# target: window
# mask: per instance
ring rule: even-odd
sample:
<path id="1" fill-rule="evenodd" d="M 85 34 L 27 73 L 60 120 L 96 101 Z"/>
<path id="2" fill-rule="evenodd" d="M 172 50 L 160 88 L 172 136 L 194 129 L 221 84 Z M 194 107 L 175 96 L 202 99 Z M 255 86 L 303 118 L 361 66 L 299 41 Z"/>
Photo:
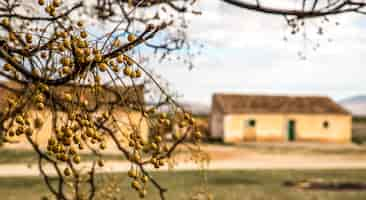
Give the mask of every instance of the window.
<path id="1" fill-rule="evenodd" d="M 329 126 L 329 122 L 328 121 L 324 121 L 323 124 L 323 128 L 328 128 Z"/>
<path id="2" fill-rule="evenodd" d="M 257 122 L 253 119 L 249 119 L 251 120 L 248 120 L 248 127 L 255 127 L 256 123 Z"/>

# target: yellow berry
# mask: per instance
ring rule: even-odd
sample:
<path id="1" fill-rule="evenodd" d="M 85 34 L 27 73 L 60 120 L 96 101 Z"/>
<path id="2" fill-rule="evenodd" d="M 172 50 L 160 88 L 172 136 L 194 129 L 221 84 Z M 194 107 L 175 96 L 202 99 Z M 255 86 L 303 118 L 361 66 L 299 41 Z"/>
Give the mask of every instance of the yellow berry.
<path id="1" fill-rule="evenodd" d="M 64 57 L 60 59 L 61 64 L 65 66 L 70 66 L 71 64 L 71 59 L 67 57 Z"/>
<path id="2" fill-rule="evenodd" d="M 10 41 L 15 42 L 17 42 L 17 38 L 15 33 L 14 32 L 10 32 L 8 36 Z"/>
<path id="3" fill-rule="evenodd" d="M 73 133 L 71 129 L 70 128 L 66 128 L 64 131 L 64 137 L 65 137 L 69 138 L 73 136 Z"/>
<path id="4" fill-rule="evenodd" d="M 34 127 L 38 129 L 42 127 L 43 123 L 43 120 L 41 118 L 37 117 L 34 121 Z"/>
<path id="5" fill-rule="evenodd" d="M 52 5 L 50 5 L 46 7 L 45 10 L 47 13 L 53 15 L 51 14 L 55 12 L 55 7 Z"/>
<path id="6" fill-rule="evenodd" d="M 120 54 L 122 55 L 118 55 L 117 57 L 117 61 L 119 64 L 123 63 L 124 59 L 124 55 Z"/>
<path id="7" fill-rule="evenodd" d="M 22 116 L 18 115 L 15 119 L 16 122 L 22 125 L 24 124 L 24 118 Z"/>
<path id="8" fill-rule="evenodd" d="M 100 149 L 104 150 L 105 148 L 106 150 L 107 145 L 106 147 L 106 142 L 105 144 L 104 142 L 100 144 Z"/>
<path id="9" fill-rule="evenodd" d="M 12 69 L 12 65 L 8 63 L 6 63 L 3 65 L 3 69 L 6 71 L 10 71 Z"/>
<path id="10" fill-rule="evenodd" d="M 79 55 L 79 57 L 84 55 L 84 53 L 83 49 L 79 48 L 76 48 L 75 53 L 78 57 Z"/>
<path id="11" fill-rule="evenodd" d="M 193 134 L 193 135 L 195 139 L 199 139 L 203 136 L 202 135 L 200 131 L 195 131 Z"/>
<path id="12" fill-rule="evenodd" d="M 154 138 L 157 143 L 160 143 L 162 141 L 162 137 L 158 135 L 157 134 Z"/>
<path id="13" fill-rule="evenodd" d="M 16 131 L 16 135 L 18 136 L 23 134 L 24 132 L 24 128 L 21 126 L 17 128 Z"/>
<path id="14" fill-rule="evenodd" d="M 56 144 L 56 139 L 53 137 L 51 137 L 48 141 L 48 145 L 50 145 L 51 146 Z"/>
<path id="15" fill-rule="evenodd" d="M 69 168 L 65 168 L 64 171 L 64 175 L 66 176 L 70 176 L 71 174 L 71 172 Z"/>
<path id="16" fill-rule="evenodd" d="M 133 61 L 130 57 L 126 56 L 124 57 L 127 64 L 127 65 L 131 65 L 135 63 Z"/>
<path id="17" fill-rule="evenodd" d="M 103 62 L 104 63 L 99 63 L 99 65 L 98 66 L 101 71 L 104 72 L 108 69 L 108 65 L 107 64 Z"/>
<path id="18" fill-rule="evenodd" d="M 67 93 L 64 94 L 64 99 L 69 102 L 72 101 L 72 97 L 71 94 Z"/>
<path id="19" fill-rule="evenodd" d="M 61 4 L 61 0 L 54 0 L 53 3 L 54 8 L 55 7 L 59 7 Z"/>
<path id="20" fill-rule="evenodd" d="M 124 71 L 123 69 L 123 73 L 127 76 L 131 76 L 132 72 L 132 67 L 130 66 L 125 66 Z"/>
<path id="21" fill-rule="evenodd" d="M 77 24 L 78 27 L 83 27 L 84 26 L 84 22 L 82 21 L 78 21 Z"/>
<path id="22" fill-rule="evenodd" d="M 74 163 L 79 164 L 81 159 L 80 156 L 76 155 L 73 157 L 73 159 Z"/>
<path id="23" fill-rule="evenodd" d="M 25 38 L 27 43 L 31 43 L 32 41 L 32 34 L 28 33 L 26 33 Z"/>
<path id="24" fill-rule="evenodd" d="M 86 41 L 84 40 L 79 39 L 78 41 L 77 39 L 77 46 L 81 48 L 86 48 L 88 45 Z"/>
<path id="25" fill-rule="evenodd" d="M 146 196 L 147 192 L 144 188 L 143 190 L 139 190 L 139 196 L 140 198 L 144 198 Z"/>
<path id="26" fill-rule="evenodd" d="M 67 137 L 69 138 L 64 138 L 63 140 L 63 144 L 66 146 L 70 146 L 72 141 L 71 138 Z"/>
<path id="27" fill-rule="evenodd" d="M 180 134 L 177 130 L 173 135 L 173 139 L 178 140 L 180 138 Z"/>
<path id="28" fill-rule="evenodd" d="M 76 154 L 76 149 L 74 147 L 70 147 L 69 152 L 69 154 L 73 155 Z"/>
<path id="29" fill-rule="evenodd" d="M 39 71 L 35 68 L 32 68 L 31 72 L 33 76 L 35 76 L 36 77 L 40 75 Z"/>
<path id="30" fill-rule="evenodd" d="M 95 62 L 99 62 L 97 63 L 102 62 L 102 55 L 99 53 L 98 53 L 94 55 L 94 58 Z"/>
<path id="31" fill-rule="evenodd" d="M 42 6 L 45 5 L 45 0 L 38 0 L 38 4 Z"/>
<path id="32" fill-rule="evenodd" d="M 131 75 L 129 76 L 132 78 L 136 78 L 136 71 L 132 71 Z"/>
<path id="33" fill-rule="evenodd" d="M 165 162 L 163 159 L 159 159 L 159 165 L 162 166 L 166 163 Z"/>
<path id="34" fill-rule="evenodd" d="M 163 151 L 168 152 L 169 151 L 169 147 L 166 143 L 163 147 Z"/>
<path id="35" fill-rule="evenodd" d="M 148 182 L 149 179 L 148 176 L 145 175 L 141 177 L 141 181 L 144 183 Z"/>
<path id="36" fill-rule="evenodd" d="M 136 38 L 134 34 L 129 34 L 127 38 L 129 42 L 132 42 L 136 40 Z"/>
<path id="37" fill-rule="evenodd" d="M 50 199 L 46 196 L 44 196 L 40 199 L 43 200 L 48 200 Z"/>
<path id="38" fill-rule="evenodd" d="M 28 127 L 27 129 L 26 127 L 25 134 L 28 136 L 32 136 L 33 134 L 33 130 L 32 129 Z"/>
<path id="39" fill-rule="evenodd" d="M 113 45 L 114 47 L 118 47 L 122 44 L 121 43 L 119 39 L 115 39 L 117 40 L 114 40 Z"/>
<path id="40" fill-rule="evenodd" d="M 155 150 L 157 150 L 159 148 L 157 144 L 153 142 L 152 144 L 151 142 L 151 148 Z"/>
<path id="41" fill-rule="evenodd" d="M 188 120 L 191 125 L 194 125 L 195 123 L 195 119 L 191 117 L 189 120 Z"/>
<path id="42" fill-rule="evenodd" d="M 62 69 L 62 73 L 66 74 L 66 75 L 71 73 L 71 68 L 68 66 L 64 66 Z"/>
<path id="43" fill-rule="evenodd" d="M 2 23 L 4 26 L 9 26 L 10 24 L 9 19 L 7 18 L 3 18 Z"/>
<path id="44" fill-rule="evenodd" d="M 131 178 L 136 178 L 137 176 L 137 171 L 133 169 L 130 169 L 128 172 L 128 176 Z"/>
<path id="45" fill-rule="evenodd" d="M 141 76 L 141 70 L 137 69 L 135 72 L 136 74 L 136 78 L 142 77 Z"/>
<path id="46" fill-rule="evenodd" d="M 90 56 L 91 52 L 89 48 L 85 48 L 84 51 L 85 56 Z"/>
<path id="47" fill-rule="evenodd" d="M 191 117 L 189 113 L 184 113 L 184 118 L 185 120 L 189 120 Z"/>
<path id="48" fill-rule="evenodd" d="M 89 128 L 86 129 L 86 134 L 88 137 L 92 137 L 94 134 L 94 129 L 93 129 L 89 127 Z"/>
<path id="49" fill-rule="evenodd" d="M 71 41 L 69 39 L 65 39 L 63 42 L 63 44 L 66 48 L 71 49 Z"/>
<path id="50" fill-rule="evenodd" d="M 117 73 L 118 73 L 120 69 L 119 68 L 117 65 L 114 65 L 112 68 L 113 71 Z"/>
<path id="51" fill-rule="evenodd" d="M 44 96 L 42 94 L 38 94 L 37 96 L 36 94 L 35 100 L 38 102 L 43 102 L 44 100 Z"/>
<path id="52" fill-rule="evenodd" d="M 98 164 L 99 167 L 104 167 L 104 161 L 100 159 L 99 159 L 97 164 Z"/>
<path id="53" fill-rule="evenodd" d="M 134 189 L 139 190 L 141 187 L 140 183 L 136 180 L 132 181 L 131 185 Z"/>
<path id="54" fill-rule="evenodd" d="M 44 104 L 42 102 L 38 102 L 36 105 L 36 106 L 39 110 L 43 110 L 44 108 Z"/>
<path id="55" fill-rule="evenodd" d="M 95 82 L 98 83 L 102 80 L 101 79 L 99 75 L 96 75 L 95 78 Z"/>
<path id="56" fill-rule="evenodd" d="M 15 132 L 12 130 L 11 129 L 8 133 L 9 136 L 11 137 L 15 136 Z"/>

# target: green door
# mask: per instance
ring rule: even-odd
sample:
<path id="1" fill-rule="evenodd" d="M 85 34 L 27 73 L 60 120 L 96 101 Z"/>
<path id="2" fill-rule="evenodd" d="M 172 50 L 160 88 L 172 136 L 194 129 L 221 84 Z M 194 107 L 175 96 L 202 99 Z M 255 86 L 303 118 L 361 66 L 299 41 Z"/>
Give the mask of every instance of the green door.
<path id="1" fill-rule="evenodd" d="M 290 120 L 288 123 L 288 140 L 290 141 L 294 141 L 295 139 L 295 122 L 294 120 Z"/>

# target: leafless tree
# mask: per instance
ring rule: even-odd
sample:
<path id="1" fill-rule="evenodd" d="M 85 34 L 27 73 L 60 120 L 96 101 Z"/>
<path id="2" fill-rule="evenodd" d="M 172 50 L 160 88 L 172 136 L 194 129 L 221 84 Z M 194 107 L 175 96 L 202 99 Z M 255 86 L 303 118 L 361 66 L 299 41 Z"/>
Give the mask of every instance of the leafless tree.
<path id="1" fill-rule="evenodd" d="M 363 0 L 300 0 L 280 2 L 272 1 L 264 1 L 258 0 L 254 1 L 244 0 L 222 0 L 222 1 L 235 6 L 245 9 L 256 11 L 262 13 L 272 14 L 275 15 L 294 16 L 298 19 L 312 18 L 339 14 L 344 13 L 356 13 L 365 14 L 365 10 L 366 2 Z M 288 7 L 286 8 L 276 6 L 277 3 L 282 5 L 287 2 L 291 6 L 296 5 L 292 9 Z"/>
<path id="2" fill-rule="evenodd" d="M 131 170 L 127 173 L 131 180 L 131 186 L 143 198 L 146 194 L 145 186 L 149 181 L 158 191 L 162 200 L 167 189 L 151 176 L 146 167 L 151 166 L 158 168 L 165 165 L 179 145 L 189 140 L 193 145 L 186 144 L 190 149 L 194 149 L 202 136 L 191 114 L 184 110 L 141 63 L 141 58 L 147 48 L 161 53 L 163 58 L 169 53 L 190 46 L 186 33 L 187 26 L 186 15 L 196 15 L 201 13 L 193 8 L 197 0 L 72 0 L 68 1 L 56 0 L 40 0 L 36 2 L 25 0 L 0 0 L 0 59 L 3 65 L 0 70 L 2 94 L 0 98 L 2 109 L 0 117 L 0 131 L 5 141 L 10 143 L 24 136 L 38 156 L 38 167 L 45 184 L 56 199 L 64 200 L 73 199 L 96 199 L 98 191 L 95 178 L 97 167 L 103 167 L 104 163 L 101 151 L 107 148 L 107 141 L 111 141 L 119 151 L 121 156 L 131 163 Z M 260 12 L 290 17 L 289 22 L 310 18 L 351 12 L 364 14 L 364 1 L 349 0 L 299 1 L 300 7 L 295 9 L 279 8 L 268 6 L 258 0 L 254 2 L 243 0 L 221 0 L 239 7 Z M 148 105 L 143 101 L 144 86 L 149 83 L 158 90 L 154 94 L 156 98 L 152 105 Z M 37 143 L 36 136 L 43 133 L 45 117 L 51 119 L 50 135 L 47 144 Z M 90 165 L 81 167 L 82 151 L 90 151 L 96 158 Z M 167 130 L 174 122 L 182 132 L 173 134 L 173 142 L 169 142 L 165 136 Z M 142 125 L 144 121 L 150 130 L 150 139 L 146 140 L 142 135 Z M 46 166 L 51 166 L 57 178 L 56 183 L 51 180 L 51 172 L 46 170 Z M 169 105 L 169 112 L 156 112 L 164 105 Z M 116 111 L 122 112 L 125 117 L 122 121 Z M 133 119 L 137 112 L 138 120 Z"/>
<path id="3" fill-rule="evenodd" d="M 312 50 L 318 49 L 320 45 L 318 41 L 314 42 L 308 36 L 306 29 L 306 24 L 310 25 L 312 29 L 315 28 L 317 34 L 323 37 L 326 24 L 330 24 L 331 20 L 331 16 L 340 15 L 349 13 L 360 14 L 366 14 L 366 1 L 362 0 L 293 0 L 277 1 L 255 0 L 220 0 L 223 2 L 242 9 L 264 14 L 272 15 L 283 16 L 287 24 L 291 34 L 294 35 L 300 34 L 306 44 L 310 43 Z M 300 59 L 306 59 L 306 56 L 300 51 L 297 53 Z M 338 26 L 340 22 L 335 21 L 334 25 Z M 284 36 L 284 40 L 287 41 L 288 37 Z M 307 20 L 313 20 L 309 23 L 306 23 Z M 329 43 L 333 39 L 328 38 Z"/>
<path id="4" fill-rule="evenodd" d="M 185 33 L 186 26 L 184 18 L 186 14 L 200 14 L 192 9 L 196 0 L 96 0 L 84 1 L 40 0 L 36 2 L 25 0 L 0 0 L 0 59 L 3 64 L 0 75 L 4 81 L 0 83 L 2 94 L 0 102 L 3 107 L 0 119 L 0 130 L 6 142 L 12 142 L 24 136 L 38 156 L 38 167 L 46 185 L 55 198 L 60 200 L 77 199 L 96 199 L 98 191 L 95 178 L 96 168 L 104 166 L 102 151 L 106 148 L 109 140 L 120 151 L 120 155 L 132 164 L 128 174 L 131 179 L 131 186 L 143 198 L 146 194 L 145 185 L 149 182 L 159 191 L 160 197 L 164 199 L 165 188 L 150 175 L 146 167 L 151 166 L 158 168 L 166 165 L 178 145 L 189 140 L 194 142 L 189 147 L 194 148 L 201 137 L 192 115 L 179 106 L 154 77 L 139 61 L 139 56 L 145 52 L 140 48 L 151 48 L 156 51 L 166 53 L 182 48 L 188 42 Z M 148 83 L 157 88 L 153 105 L 147 105 L 144 101 L 144 86 Z M 46 145 L 38 143 L 35 137 L 45 131 L 44 121 L 51 118 L 50 136 Z M 165 136 L 165 129 L 173 123 L 177 124 L 182 130 L 181 134 L 175 133 L 170 143 Z M 80 167 L 83 158 L 82 151 L 91 152 L 97 158 L 89 165 Z M 141 126 L 144 122 L 150 130 L 150 139 L 143 138 Z M 46 166 L 51 166 L 57 178 L 56 184 L 51 179 L 51 172 L 46 170 Z M 157 112 L 162 105 L 168 105 L 172 108 L 167 112 Z M 153 41 L 156 36 L 168 32 L 167 36 Z M 104 23 L 104 27 L 93 27 Z"/>

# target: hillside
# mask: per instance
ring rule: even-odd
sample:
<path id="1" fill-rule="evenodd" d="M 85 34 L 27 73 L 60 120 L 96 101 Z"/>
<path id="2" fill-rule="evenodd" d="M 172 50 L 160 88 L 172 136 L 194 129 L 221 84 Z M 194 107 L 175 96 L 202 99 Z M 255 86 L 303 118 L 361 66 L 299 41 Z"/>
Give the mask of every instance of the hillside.
<path id="1" fill-rule="evenodd" d="M 366 95 L 364 96 L 359 95 L 361 96 L 356 96 L 350 97 L 340 101 L 339 102 L 342 106 L 356 116 L 366 116 Z"/>

